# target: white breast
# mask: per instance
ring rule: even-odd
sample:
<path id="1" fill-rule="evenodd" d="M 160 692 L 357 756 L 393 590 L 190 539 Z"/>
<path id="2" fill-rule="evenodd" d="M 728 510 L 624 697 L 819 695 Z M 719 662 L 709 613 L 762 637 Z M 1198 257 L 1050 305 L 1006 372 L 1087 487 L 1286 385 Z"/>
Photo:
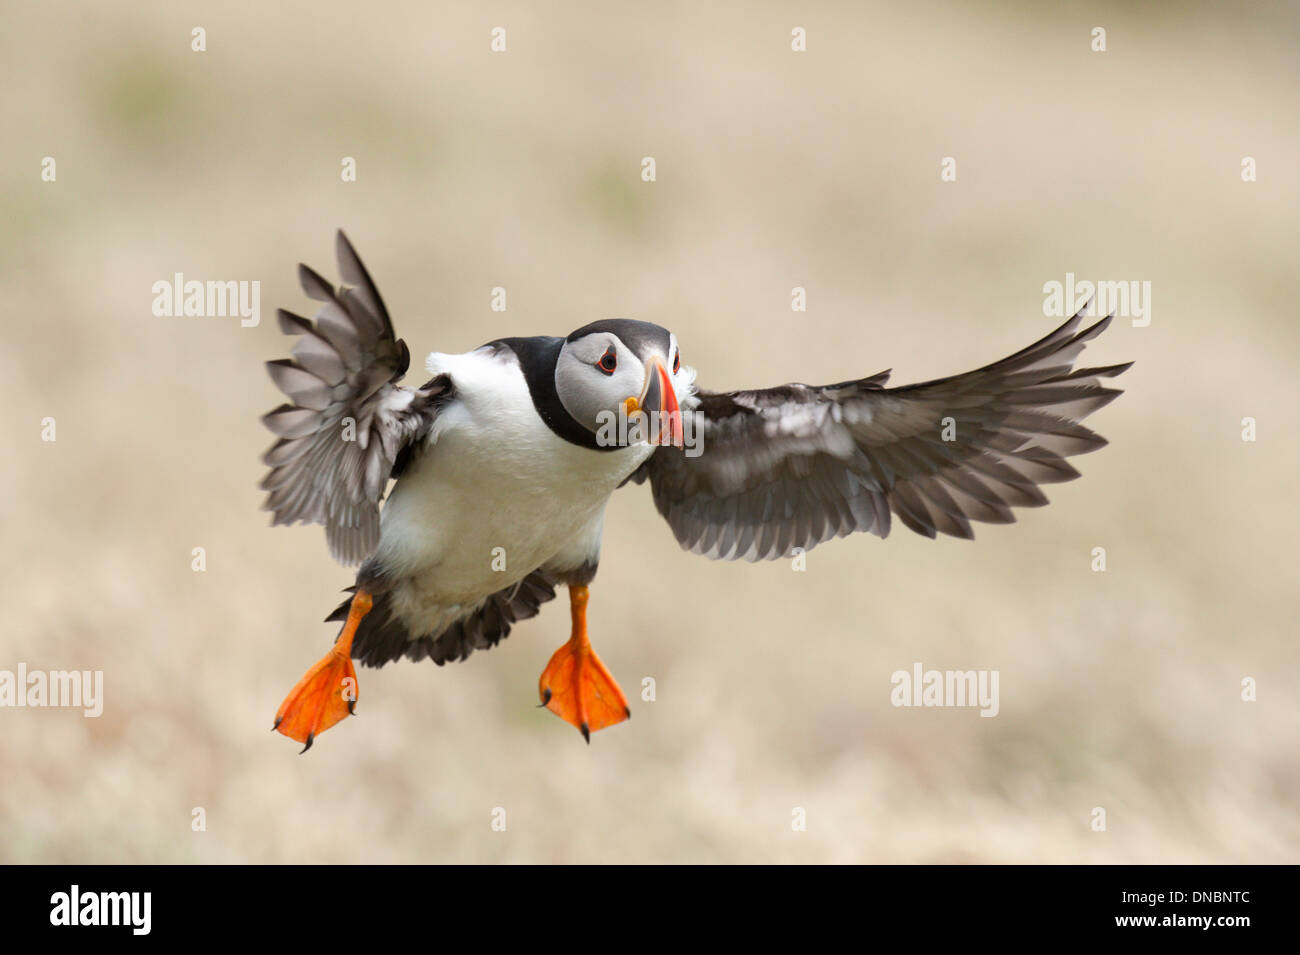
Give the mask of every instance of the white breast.
<path id="1" fill-rule="evenodd" d="M 396 596 L 401 614 L 415 627 L 445 625 L 489 595 L 511 585 L 560 554 L 593 556 L 599 545 L 600 522 L 611 492 L 653 451 L 646 445 L 601 452 L 572 445 L 552 432 L 538 416 L 520 368 L 511 357 L 483 349 L 462 355 L 430 354 L 427 364 L 430 374 L 450 374 L 457 399 L 441 412 L 430 435 L 431 446 L 416 458 L 396 484 L 383 509 L 381 539 L 376 555 L 387 574 L 409 579 Z"/>

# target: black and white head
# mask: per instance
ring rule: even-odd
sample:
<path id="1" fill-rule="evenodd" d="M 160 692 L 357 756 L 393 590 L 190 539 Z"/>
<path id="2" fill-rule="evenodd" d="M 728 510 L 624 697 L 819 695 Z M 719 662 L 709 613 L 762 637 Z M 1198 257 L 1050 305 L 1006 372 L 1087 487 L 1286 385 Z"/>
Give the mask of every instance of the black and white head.
<path id="1" fill-rule="evenodd" d="M 610 425 L 621 421 L 633 427 L 616 432 L 624 437 L 618 443 L 682 444 L 683 438 L 680 398 L 690 394 L 694 373 L 683 365 L 675 335 L 659 325 L 627 319 L 612 319 L 594 322 L 571 333 L 562 346 L 555 369 L 556 393 L 566 412 L 583 427 L 600 436 L 608 434 Z"/>

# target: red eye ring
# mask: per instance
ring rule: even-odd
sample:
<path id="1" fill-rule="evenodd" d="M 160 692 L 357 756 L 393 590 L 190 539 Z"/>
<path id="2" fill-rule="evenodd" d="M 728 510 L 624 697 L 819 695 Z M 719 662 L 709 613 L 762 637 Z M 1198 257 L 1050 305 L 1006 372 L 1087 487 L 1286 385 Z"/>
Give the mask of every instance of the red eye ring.
<path id="1" fill-rule="evenodd" d="M 677 374 L 680 368 L 680 350 L 675 354 L 674 361 L 673 370 L 673 374 Z"/>
<path id="2" fill-rule="evenodd" d="M 617 356 L 615 348 L 611 345 L 602 356 L 596 364 L 597 368 L 607 375 L 612 375 L 617 366 Z"/>

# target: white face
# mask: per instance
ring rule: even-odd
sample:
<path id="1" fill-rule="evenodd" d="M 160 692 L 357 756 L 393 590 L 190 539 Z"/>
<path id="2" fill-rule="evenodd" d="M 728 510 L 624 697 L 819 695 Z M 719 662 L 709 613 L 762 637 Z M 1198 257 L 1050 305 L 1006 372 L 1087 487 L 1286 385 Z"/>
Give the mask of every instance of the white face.
<path id="1" fill-rule="evenodd" d="M 595 331 L 563 345 L 556 366 L 556 389 L 559 399 L 571 416 L 585 428 L 597 432 L 610 415 L 626 414 L 629 398 L 639 402 L 645 397 L 657 357 L 675 386 L 678 376 L 674 373 L 680 362 L 675 336 L 668 332 L 666 349 L 650 335 L 638 339 L 638 346 L 644 353 L 638 354 L 615 333 L 608 331 Z"/>

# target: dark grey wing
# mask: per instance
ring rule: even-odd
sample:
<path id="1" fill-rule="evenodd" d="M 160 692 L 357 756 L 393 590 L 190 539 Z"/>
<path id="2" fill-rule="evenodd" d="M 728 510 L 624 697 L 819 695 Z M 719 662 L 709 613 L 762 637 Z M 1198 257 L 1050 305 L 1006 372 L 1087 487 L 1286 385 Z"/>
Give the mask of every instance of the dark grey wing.
<path id="1" fill-rule="evenodd" d="M 822 387 L 793 384 L 765 390 L 700 394 L 696 412 L 702 417 L 702 453 L 693 459 L 674 447 L 658 448 L 632 480 L 650 480 L 655 503 L 684 548 L 717 559 L 774 559 L 859 530 L 887 536 L 893 512 L 910 529 L 932 538 L 938 533 L 973 538 L 971 522 L 1011 523 L 1014 508 L 1048 503 L 1038 485 L 1069 480 L 1079 475 L 1065 458 L 1105 446 L 1106 441 L 1078 422 L 1122 393 L 1099 383 L 1129 367 L 1072 368 L 1084 345 L 1108 327 L 1109 317 L 1079 332 L 1081 312 L 1037 343 L 1001 361 L 965 374 L 898 388 L 883 388 L 889 374 Z"/>
<path id="2" fill-rule="evenodd" d="M 417 390 L 397 385 L 410 363 L 406 343 L 396 339 L 384 302 L 342 230 L 336 240 L 336 254 L 344 286 L 336 290 L 308 266 L 299 265 L 299 280 L 306 295 L 321 303 L 312 322 L 281 309 L 277 315 L 282 332 L 299 337 L 290 359 L 267 362 L 272 381 L 292 399 L 263 417 L 264 424 L 280 438 L 262 457 L 270 469 L 260 486 L 270 492 L 263 507 L 274 514 L 273 524 L 318 523 L 325 526 L 331 554 L 343 564 L 358 564 L 373 552 L 379 541 L 379 502 L 401 451 L 427 436 L 440 406 L 451 397 L 451 382 L 442 375 Z"/>

